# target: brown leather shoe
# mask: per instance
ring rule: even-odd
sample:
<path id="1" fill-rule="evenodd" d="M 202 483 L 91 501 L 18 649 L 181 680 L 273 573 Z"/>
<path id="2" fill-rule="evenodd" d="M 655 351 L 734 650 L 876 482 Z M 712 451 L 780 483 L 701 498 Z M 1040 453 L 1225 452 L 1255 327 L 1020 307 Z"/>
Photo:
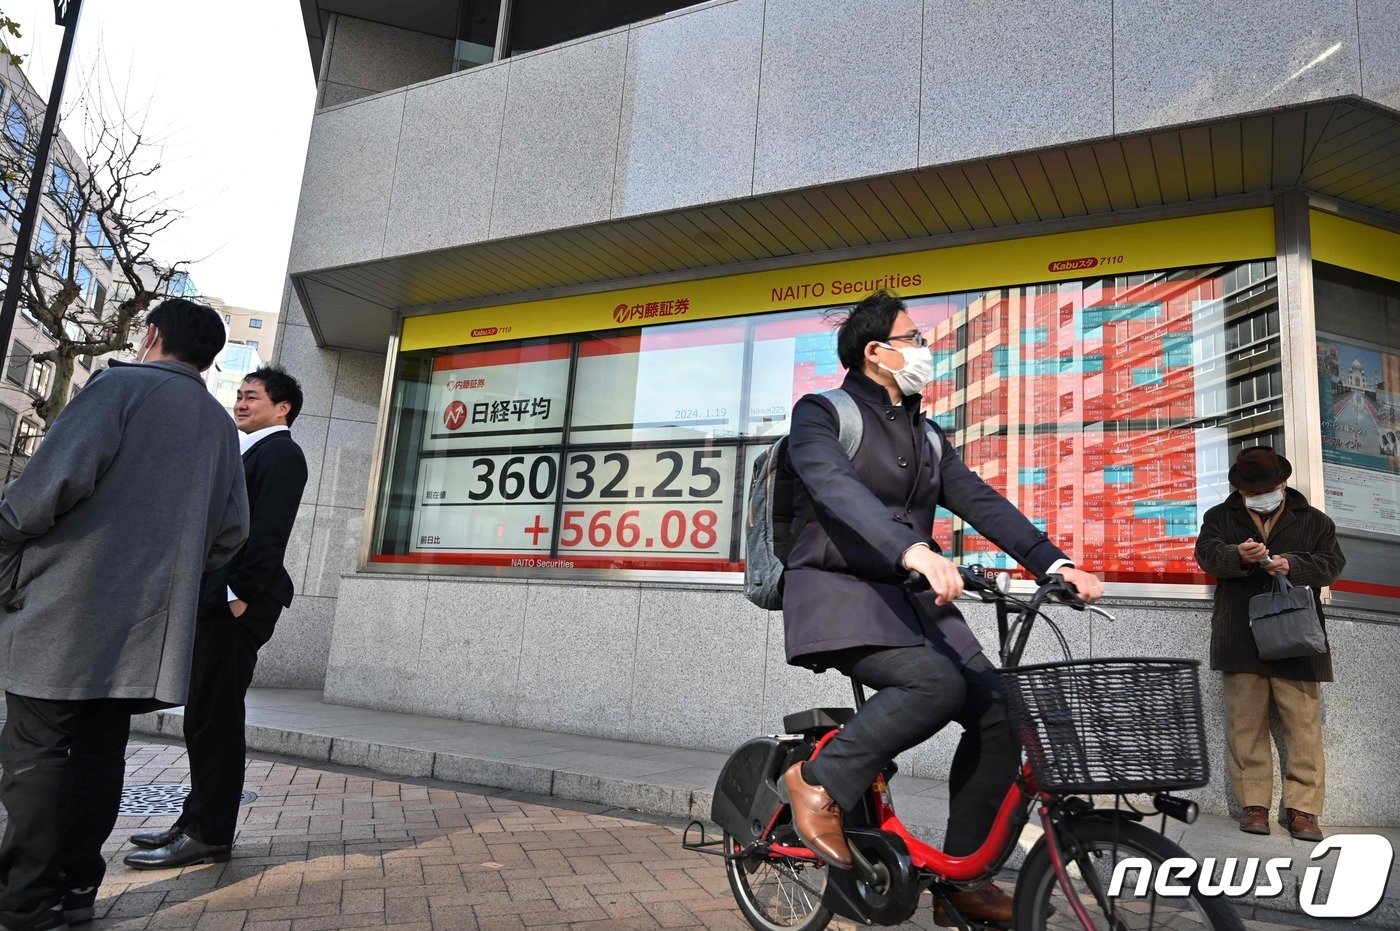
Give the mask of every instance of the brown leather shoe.
<path id="1" fill-rule="evenodd" d="M 1013 917 L 1013 898 L 993 883 L 976 890 L 949 893 L 946 898 L 966 920 L 1009 927 Z M 945 905 L 943 899 L 939 899 L 935 910 L 934 923 L 941 927 L 955 927 L 957 923 Z"/>
<path id="2" fill-rule="evenodd" d="M 1270 834 L 1269 813 L 1267 808 L 1260 806 L 1245 806 L 1239 823 L 1240 830 L 1246 833 L 1264 835 Z"/>
<path id="3" fill-rule="evenodd" d="M 852 856 L 844 835 L 841 809 L 823 787 L 810 785 L 802 777 L 801 768 L 803 764 L 799 762 L 788 769 L 784 776 L 784 784 L 792 808 L 794 828 L 808 847 L 830 866 L 842 869 L 851 869 L 853 864 Z"/>
<path id="4" fill-rule="evenodd" d="M 1323 840 L 1324 836 L 1316 815 L 1295 809 L 1285 808 L 1286 822 L 1290 835 L 1296 839 L 1315 842 Z"/>

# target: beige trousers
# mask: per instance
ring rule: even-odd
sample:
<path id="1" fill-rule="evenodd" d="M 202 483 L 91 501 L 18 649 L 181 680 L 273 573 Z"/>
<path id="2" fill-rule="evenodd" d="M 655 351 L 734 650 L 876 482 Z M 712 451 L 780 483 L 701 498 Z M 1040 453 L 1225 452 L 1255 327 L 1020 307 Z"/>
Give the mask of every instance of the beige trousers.
<path id="1" fill-rule="evenodd" d="M 1269 709 L 1271 697 L 1278 710 L 1283 727 L 1286 764 L 1283 776 L 1283 806 L 1319 816 L 1323 810 L 1325 782 L 1325 763 L 1321 724 L 1320 683 L 1246 673 L 1224 673 L 1224 683 L 1229 769 L 1237 800 L 1242 807 L 1253 806 L 1272 808 L 1273 769 Z"/>

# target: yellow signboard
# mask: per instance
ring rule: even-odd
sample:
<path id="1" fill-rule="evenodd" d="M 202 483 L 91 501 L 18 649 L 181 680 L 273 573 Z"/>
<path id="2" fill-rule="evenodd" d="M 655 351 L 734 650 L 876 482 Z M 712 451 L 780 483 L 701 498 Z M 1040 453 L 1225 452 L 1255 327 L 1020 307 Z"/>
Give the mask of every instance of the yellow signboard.
<path id="1" fill-rule="evenodd" d="M 882 287 L 907 295 L 922 295 L 1254 259 L 1275 255 L 1273 208 L 1265 207 L 1220 214 L 1147 222 L 855 260 L 812 265 L 412 317 L 404 319 L 401 351 L 485 343 L 785 310 L 849 304 Z"/>
<path id="2" fill-rule="evenodd" d="M 1347 219 L 1328 213 L 1314 210 L 1310 212 L 1312 251 L 1315 260 L 1395 281 L 1400 281 L 1400 234 Z"/>

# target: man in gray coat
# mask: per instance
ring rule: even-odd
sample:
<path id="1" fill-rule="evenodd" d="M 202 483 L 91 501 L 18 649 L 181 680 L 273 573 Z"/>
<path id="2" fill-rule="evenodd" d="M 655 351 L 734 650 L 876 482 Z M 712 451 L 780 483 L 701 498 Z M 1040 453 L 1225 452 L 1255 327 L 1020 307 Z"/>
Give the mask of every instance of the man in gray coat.
<path id="1" fill-rule="evenodd" d="M 236 429 L 200 378 L 225 343 L 224 325 L 212 307 L 173 298 L 152 309 L 136 365 L 112 361 L 64 410 L 20 477 L 5 487 L 0 501 L 0 687 L 6 692 L 7 718 L 0 740 L 0 797 L 10 817 L 0 849 L 0 927 L 42 929 L 88 919 L 106 866 L 100 851 L 117 818 L 130 715 L 185 702 L 202 574 L 229 561 L 248 534 L 249 514 Z"/>

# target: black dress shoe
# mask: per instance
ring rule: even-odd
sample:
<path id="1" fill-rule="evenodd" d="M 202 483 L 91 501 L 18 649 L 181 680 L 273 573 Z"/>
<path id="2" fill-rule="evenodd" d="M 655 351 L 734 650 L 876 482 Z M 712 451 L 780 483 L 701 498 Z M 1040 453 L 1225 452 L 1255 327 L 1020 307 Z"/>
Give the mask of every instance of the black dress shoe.
<path id="1" fill-rule="evenodd" d="M 93 886 L 69 890 L 65 894 L 62 910 L 63 919 L 70 925 L 80 924 L 92 921 L 95 916 L 95 902 L 97 895 L 98 887 Z"/>
<path id="2" fill-rule="evenodd" d="M 168 845 L 184 832 L 178 825 L 161 831 L 131 834 L 128 840 L 135 846 L 142 849 L 157 849 Z"/>
<path id="3" fill-rule="evenodd" d="M 181 831 L 177 837 L 164 847 L 152 850 L 140 850 L 127 855 L 123 862 L 134 869 L 143 870 L 172 869 L 195 864 L 227 862 L 231 857 L 231 845 L 209 845 L 196 840 Z"/>
<path id="4" fill-rule="evenodd" d="M 65 927 L 66 923 L 60 905 L 55 906 L 25 920 L 17 923 L 0 921 L 0 931 L 49 931 Z"/>

